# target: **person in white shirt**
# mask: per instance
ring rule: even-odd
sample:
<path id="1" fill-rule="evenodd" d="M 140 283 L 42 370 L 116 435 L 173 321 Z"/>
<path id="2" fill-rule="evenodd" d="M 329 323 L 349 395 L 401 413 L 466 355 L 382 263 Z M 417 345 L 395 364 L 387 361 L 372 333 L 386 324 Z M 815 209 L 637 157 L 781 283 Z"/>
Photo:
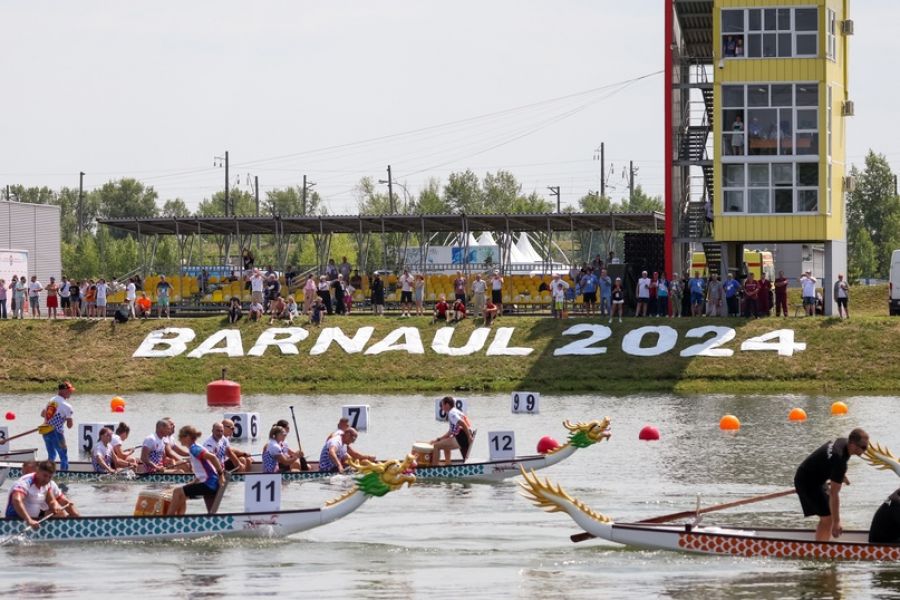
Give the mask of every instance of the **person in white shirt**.
<path id="1" fill-rule="evenodd" d="M 141 451 L 141 462 L 144 468 L 144 471 L 150 473 L 165 470 L 164 463 L 166 453 L 166 444 L 164 440 L 168 434 L 169 426 L 167 421 L 160 420 L 156 422 L 155 432 L 144 439 Z"/>
<path id="2" fill-rule="evenodd" d="M 806 271 L 799 279 L 801 287 L 802 301 L 807 316 L 815 316 L 816 296 L 816 287 L 817 281 L 815 277 L 813 277 L 811 271 Z"/>
<path id="3" fill-rule="evenodd" d="M 409 274 L 408 270 L 404 270 L 403 273 L 398 280 L 401 286 L 401 307 L 402 311 L 401 318 L 406 317 L 411 317 L 410 312 L 413 301 L 413 295 L 414 277 Z"/>
<path id="4" fill-rule="evenodd" d="M 71 285 L 67 278 L 63 276 L 60 283 L 58 293 L 60 300 L 60 307 L 64 316 L 72 316 L 71 305 Z"/>
<path id="5" fill-rule="evenodd" d="M 133 279 L 129 279 L 126 288 L 126 303 L 128 307 L 129 314 L 131 318 L 136 318 L 135 308 L 136 294 L 136 286 Z"/>
<path id="6" fill-rule="evenodd" d="M 94 472 L 101 473 L 115 473 L 115 469 L 113 465 L 113 461 L 111 444 L 113 431 L 106 427 L 102 427 L 99 433 L 97 442 L 94 446 L 91 456 L 91 460 Z"/>
<path id="7" fill-rule="evenodd" d="M 258 268 L 254 268 L 252 274 L 248 277 L 251 287 L 251 301 L 255 303 L 263 304 L 263 298 L 265 279 Z"/>
<path id="8" fill-rule="evenodd" d="M 32 314 L 32 318 L 38 318 L 41 316 L 39 300 L 39 295 L 43 288 L 42 284 L 37 280 L 37 276 L 32 276 L 31 281 L 28 285 L 28 289 L 30 308 Z"/>
<path id="9" fill-rule="evenodd" d="M 486 281 L 483 280 L 480 273 L 477 273 L 472 284 L 473 304 L 473 316 L 483 316 L 483 312 L 485 304 L 487 285 Z"/>
<path id="10" fill-rule="evenodd" d="M 432 458 L 432 465 L 437 465 L 439 461 L 439 453 L 443 451 L 445 463 L 449 464 L 451 460 L 451 453 L 453 449 L 460 449 L 464 459 L 468 457 L 469 450 L 474 434 L 468 416 L 455 406 L 456 402 L 452 396 L 446 396 L 441 401 L 442 410 L 447 414 L 449 429 L 445 434 L 431 441 L 433 447 Z"/>
<path id="11" fill-rule="evenodd" d="M 80 516 L 59 488 L 52 480 L 56 470 L 54 462 L 48 461 L 42 461 L 36 464 L 35 470 L 19 478 L 9 491 L 5 514 L 5 519 L 19 519 L 25 521 L 27 525 L 34 529 L 38 529 L 44 506 L 47 512 L 51 512 L 58 517 L 63 517 L 67 515 Z"/>
<path id="12" fill-rule="evenodd" d="M 551 292 L 554 303 L 554 317 L 562 320 L 565 307 L 566 292 L 571 286 L 564 280 L 560 278 L 558 274 L 554 274 L 551 284 Z"/>
<path id="13" fill-rule="evenodd" d="M 136 468 L 140 463 L 136 457 L 132 456 L 134 449 L 125 449 L 122 443 L 128 439 L 130 432 L 130 428 L 125 422 L 120 422 L 117 426 L 111 438 L 110 447 L 112 458 L 112 465 L 116 468 Z"/>
<path id="14" fill-rule="evenodd" d="M 48 454 L 48 460 L 53 461 L 59 456 L 61 469 L 67 471 L 69 466 L 65 433 L 65 428 L 71 429 L 74 423 L 73 419 L 74 411 L 72 406 L 68 401 L 75 388 L 68 380 L 58 384 L 58 394 L 52 398 L 41 412 L 41 417 L 45 420 L 45 424 L 52 426 L 51 430 L 43 435 L 45 444 Z"/>
<path id="15" fill-rule="evenodd" d="M 102 277 L 96 285 L 96 304 L 98 316 L 102 319 L 106 318 L 107 295 L 109 290 L 109 286 Z"/>
<path id="16" fill-rule="evenodd" d="M 492 301 L 497 307 L 497 317 L 498 319 L 503 312 L 502 305 L 502 292 L 504 281 L 503 277 L 500 274 L 499 270 L 495 269 L 492 276 L 490 284 L 491 284 L 491 297 Z"/>
<path id="17" fill-rule="evenodd" d="M 248 457 L 247 463 L 240 457 L 235 452 L 232 448 L 228 438 L 225 434 L 225 428 L 223 422 L 215 422 L 212 427 L 212 435 L 204 441 L 203 447 L 216 456 L 225 469 L 230 471 L 237 470 L 243 473 L 251 462 Z"/>
<path id="18" fill-rule="evenodd" d="M 648 276 L 648 271 L 642 271 L 642 274 L 638 281 L 636 289 L 637 302 L 636 317 L 647 316 L 647 313 L 650 296 L 650 288 L 651 280 Z"/>

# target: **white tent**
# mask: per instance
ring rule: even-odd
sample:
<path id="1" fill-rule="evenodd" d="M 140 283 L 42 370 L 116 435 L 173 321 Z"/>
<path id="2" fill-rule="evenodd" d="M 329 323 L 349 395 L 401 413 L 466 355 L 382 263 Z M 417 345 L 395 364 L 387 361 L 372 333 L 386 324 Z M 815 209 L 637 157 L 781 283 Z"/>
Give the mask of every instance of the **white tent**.
<path id="1" fill-rule="evenodd" d="M 509 251 L 509 262 L 512 264 L 517 264 L 528 263 L 532 262 L 530 258 L 524 254 L 522 252 L 517 246 L 516 244 L 510 244 Z"/>
<path id="2" fill-rule="evenodd" d="M 485 231 L 478 237 L 477 244 L 483 246 L 493 246 L 497 245 L 493 237 L 489 232 Z"/>
<path id="3" fill-rule="evenodd" d="M 515 245 L 525 259 L 523 262 L 543 262 L 542 257 L 535 251 L 528 238 L 528 234 L 523 232 L 520 235 L 518 240 Z"/>

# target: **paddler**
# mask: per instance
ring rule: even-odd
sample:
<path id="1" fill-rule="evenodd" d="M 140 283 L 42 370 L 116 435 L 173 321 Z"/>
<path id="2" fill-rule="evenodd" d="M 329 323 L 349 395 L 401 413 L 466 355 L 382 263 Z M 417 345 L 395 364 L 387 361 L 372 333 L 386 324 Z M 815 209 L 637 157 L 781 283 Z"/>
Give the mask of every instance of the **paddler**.
<path id="1" fill-rule="evenodd" d="M 300 466 L 299 455 L 288 448 L 285 442 L 287 432 L 285 428 L 279 425 L 274 425 L 271 429 L 269 435 L 269 439 L 262 452 L 263 471 L 266 473 L 275 473 L 300 470 Z"/>
<path id="2" fill-rule="evenodd" d="M 374 461 L 375 457 L 357 452 L 350 445 L 358 439 L 358 431 L 349 426 L 339 434 L 334 434 L 328 438 L 321 451 L 319 461 L 319 472 L 326 472 L 343 473 L 347 466 L 350 458 L 359 461 L 365 460 Z"/>
<path id="3" fill-rule="evenodd" d="M 246 465 L 243 459 L 237 455 L 235 450 L 231 446 L 225 428 L 224 421 L 217 422 L 212 425 L 212 434 L 203 444 L 204 448 L 215 455 L 224 468 L 230 471 L 236 470 L 243 473 L 249 465 L 252 460 L 248 458 Z M 230 426 L 233 428 L 233 421 Z"/>
<path id="4" fill-rule="evenodd" d="M 847 465 L 851 456 L 861 456 L 868 447 L 869 436 L 863 429 L 857 428 L 852 430 L 847 438 L 840 438 L 827 442 L 808 456 L 797 469 L 794 479 L 795 488 L 805 516 L 817 515 L 820 519 L 816 529 L 816 541 L 828 541 L 833 537 L 840 537 L 842 530 L 839 495 L 842 485 L 851 483 L 846 477 Z"/>
<path id="5" fill-rule="evenodd" d="M 201 434 L 200 431 L 188 425 L 181 428 L 178 433 L 178 442 L 188 448 L 189 460 L 195 479 L 190 483 L 184 486 L 175 488 L 167 515 L 183 515 L 186 511 L 186 499 L 203 497 L 208 511 L 211 511 L 223 474 L 223 467 L 215 455 L 196 443 Z"/>
<path id="6" fill-rule="evenodd" d="M 111 445 L 113 434 L 112 430 L 106 427 L 102 427 L 98 435 L 98 440 L 93 449 L 91 455 L 92 465 L 95 473 L 115 473 L 114 462 Z"/>
<path id="7" fill-rule="evenodd" d="M 464 460 L 468 455 L 473 435 L 470 421 L 463 411 L 457 408 L 455 398 L 446 395 L 441 401 L 442 410 L 447 414 L 449 429 L 446 433 L 430 442 L 433 447 L 432 458 L 431 462 L 432 466 L 439 464 L 439 452 L 443 450 L 445 463 L 449 464 L 451 460 L 451 453 L 453 449 L 460 449 Z"/>
<path id="8" fill-rule="evenodd" d="M 166 442 L 164 441 L 168 434 L 169 428 L 169 423 L 165 420 L 159 420 L 156 424 L 154 433 L 146 437 L 143 442 L 141 452 L 141 462 L 145 472 L 149 473 L 161 471 L 165 469 L 164 462 L 166 451 Z"/>
<path id="9" fill-rule="evenodd" d="M 895 544 L 900 543 L 900 489 L 893 492 L 880 506 L 877 510 L 870 525 L 869 535 L 868 539 L 869 543 L 890 544 Z"/>
<path id="10" fill-rule="evenodd" d="M 39 527 L 38 521 L 51 513 L 58 517 L 64 517 L 68 515 L 80 516 L 71 503 L 52 479 L 56 471 L 56 466 L 54 462 L 48 460 L 39 462 L 35 466 L 35 470 L 20 477 L 10 490 L 4 517 L 8 519 L 19 519 L 25 521 L 27 525 L 35 529 Z"/>

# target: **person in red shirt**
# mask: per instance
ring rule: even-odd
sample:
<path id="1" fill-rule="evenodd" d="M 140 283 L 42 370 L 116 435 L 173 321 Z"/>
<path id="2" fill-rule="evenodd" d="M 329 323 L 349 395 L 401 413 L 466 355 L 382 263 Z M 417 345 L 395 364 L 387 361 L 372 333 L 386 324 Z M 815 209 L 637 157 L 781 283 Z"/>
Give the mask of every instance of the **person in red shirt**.
<path id="1" fill-rule="evenodd" d="M 448 311 L 450 307 L 446 300 L 446 296 L 442 293 L 438 301 L 435 305 L 434 312 L 434 316 L 432 322 L 433 323 L 439 320 L 448 321 Z"/>
<path id="2" fill-rule="evenodd" d="M 452 313 L 452 321 L 457 322 L 464 320 L 466 317 L 466 309 L 465 302 L 458 298 L 453 302 Z"/>
<path id="3" fill-rule="evenodd" d="M 788 280 L 784 275 L 783 271 L 779 271 L 778 277 L 774 280 L 775 296 L 775 302 L 776 316 L 782 316 L 787 317 L 788 313 L 787 294 Z"/>
<path id="4" fill-rule="evenodd" d="M 490 326 L 497 315 L 499 311 L 498 306 L 491 300 L 493 299 L 488 298 L 483 311 L 484 323 L 485 326 Z"/>
<path id="5" fill-rule="evenodd" d="M 747 277 L 744 283 L 745 301 L 745 317 L 757 317 L 759 312 L 759 306 L 758 299 L 760 291 L 760 286 L 759 281 L 755 280 L 752 273 L 748 273 Z"/>
<path id="6" fill-rule="evenodd" d="M 758 310 L 758 315 L 761 317 L 766 317 L 770 316 L 771 306 L 770 301 L 770 297 L 772 290 L 772 282 L 767 277 L 766 273 L 764 271 L 759 281 L 758 281 L 760 290 L 757 298 Z"/>

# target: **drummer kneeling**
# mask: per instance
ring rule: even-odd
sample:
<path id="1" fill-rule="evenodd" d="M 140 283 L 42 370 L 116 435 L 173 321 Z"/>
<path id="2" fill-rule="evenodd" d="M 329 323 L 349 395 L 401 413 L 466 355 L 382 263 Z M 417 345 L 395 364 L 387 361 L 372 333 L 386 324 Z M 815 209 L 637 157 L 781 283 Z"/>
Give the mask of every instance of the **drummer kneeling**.
<path id="1" fill-rule="evenodd" d="M 50 461 L 41 461 L 35 465 L 32 470 L 18 479 L 9 492 L 9 498 L 5 513 L 6 519 L 22 519 L 31 527 L 37 529 L 39 520 L 51 514 L 58 517 L 73 516 L 80 516 L 73 504 L 68 500 L 52 478 L 56 470 L 56 464 Z M 23 472 L 27 466 L 23 464 Z"/>
<path id="2" fill-rule="evenodd" d="M 212 513 L 212 508 L 220 485 L 223 472 L 222 465 L 216 456 L 197 444 L 197 439 L 201 436 L 200 431 L 190 426 L 183 426 L 180 430 L 178 436 L 179 443 L 188 448 L 190 462 L 195 478 L 190 484 L 177 488 L 173 491 L 172 500 L 167 515 L 185 515 L 187 498 L 195 499 L 200 497 L 204 499 L 208 512 Z"/>

